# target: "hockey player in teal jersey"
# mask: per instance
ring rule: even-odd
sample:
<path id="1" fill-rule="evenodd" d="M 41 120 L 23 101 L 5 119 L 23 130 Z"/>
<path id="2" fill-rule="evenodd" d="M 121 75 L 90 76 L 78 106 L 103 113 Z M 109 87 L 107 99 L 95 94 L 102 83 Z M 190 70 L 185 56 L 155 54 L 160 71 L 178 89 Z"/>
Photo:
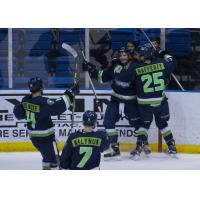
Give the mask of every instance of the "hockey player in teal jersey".
<path id="1" fill-rule="evenodd" d="M 55 100 L 50 99 L 46 97 L 43 97 L 43 81 L 38 77 L 34 77 L 36 78 L 31 78 L 28 84 L 31 94 L 27 95 L 23 98 L 21 103 L 15 106 L 14 111 L 15 116 L 18 120 L 25 119 L 27 120 L 27 128 L 31 141 L 36 148 L 42 155 L 42 169 L 58 169 L 59 165 L 58 149 L 56 144 L 55 137 L 54 125 L 52 121 L 51 116 L 59 115 L 69 109 L 74 98 L 75 93 L 79 93 L 76 87 L 72 88 L 74 90 L 68 89 L 64 92 L 63 96 Z"/>
<path id="2" fill-rule="evenodd" d="M 106 150 L 109 146 L 109 140 L 105 131 L 96 131 L 94 130 L 96 126 L 97 120 L 97 116 L 95 112 L 93 111 L 86 111 L 83 115 L 83 122 L 84 128 L 83 133 L 79 131 L 70 135 L 63 150 L 61 157 L 61 168 L 63 169 L 80 170 L 84 170 L 99 169 L 101 158 L 101 153 Z"/>
<path id="3" fill-rule="evenodd" d="M 116 123 L 119 121 L 121 115 L 124 114 L 128 120 L 130 125 L 136 130 L 138 129 L 140 121 L 137 105 L 136 96 L 136 88 L 133 75 L 134 71 L 133 65 L 130 61 L 130 56 L 129 51 L 126 51 L 126 49 L 122 49 L 120 52 L 119 58 L 111 68 L 101 70 L 99 69 L 91 63 L 88 63 L 86 60 L 83 64 L 84 70 L 88 70 L 90 77 L 97 80 L 101 83 L 109 82 L 113 91 L 112 90 L 111 99 L 106 109 L 104 120 L 104 126 L 109 137 L 112 150 L 110 153 L 107 153 L 103 156 L 107 159 L 114 158 L 112 157 L 119 158 L 120 156 L 120 152 L 118 140 L 118 134 L 115 128 Z"/>
<path id="4" fill-rule="evenodd" d="M 138 106 L 141 120 L 142 120 L 142 125 L 137 131 L 137 141 L 136 148 L 130 153 L 134 159 L 138 159 L 142 150 L 142 144 L 147 141 L 148 134 L 148 130 L 153 120 L 153 115 L 155 118 L 155 122 L 161 133 L 168 147 L 166 153 L 173 155 L 177 153 L 175 142 L 172 132 L 167 123 L 170 117 L 168 103 L 167 98 L 164 92 L 166 88 L 168 82 L 168 78 L 177 65 L 174 59 L 171 55 L 165 54 L 165 52 L 160 52 L 159 55 L 156 51 L 156 57 L 153 55 L 154 53 L 150 47 L 143 47 L 139 48 L 137 58 L 138 58 L 138 62 L 134 64 L 134 77 L 136 84 L 136 89 Z"/>

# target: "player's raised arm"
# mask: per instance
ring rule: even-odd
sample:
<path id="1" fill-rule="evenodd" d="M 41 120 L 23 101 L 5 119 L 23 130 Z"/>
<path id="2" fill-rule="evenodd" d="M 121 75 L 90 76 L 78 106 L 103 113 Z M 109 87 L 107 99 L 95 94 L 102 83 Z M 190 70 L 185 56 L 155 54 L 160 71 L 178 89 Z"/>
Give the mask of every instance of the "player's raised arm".
<path id="1" fill-rule="evenodd" d="M 83 67 L 83 71 L 88 71 L 89 74 L 91 78 L 92 78 L 99 81 L 101 83 L 108 82 L 112 80 L 113 78 L 113 69 L 109 68 L 111 69 L 107 69 L 101 70 L 96 68 L 98 67 L 93 64 L 84 60 L 84 62 L 82 64 Z"/>
<path id="2" fill-rule="evenodd" d="M 16 105 L 15 106 L 13 112 L 15 116 L 18 120 L 21 120 L 26 118 L 26 113 L 24 109 L 22 104 L 20 103 Z"/>
<path id="3" fill-rule="evenodd" d="M 54 101 L 50 99 L 47 99 L 47 112 L 51 115 L 53 116 L 62 114 L 64 112 L 69 109 L 72 104 L 73 100 L 75 97 L 75 95 L 79 93 L 79 89 L 78 91 L 77 87 L 74 87 L 70 89 L 66 89 L 66 90 L 63 95 L 63 96 L 59 98 Z"/>
<path id="4" fill-rule="evenodd" d="M 166 51 L 161 50 L 158 52 L 158 56 L 162 59 L 164 59 L 164 63 L 166 68 L 165 70 L 168 75 L 170 75 L 175 69 L 177 65 L 176 59 L 172 56 L 174 55 L 172 55 Z"/>

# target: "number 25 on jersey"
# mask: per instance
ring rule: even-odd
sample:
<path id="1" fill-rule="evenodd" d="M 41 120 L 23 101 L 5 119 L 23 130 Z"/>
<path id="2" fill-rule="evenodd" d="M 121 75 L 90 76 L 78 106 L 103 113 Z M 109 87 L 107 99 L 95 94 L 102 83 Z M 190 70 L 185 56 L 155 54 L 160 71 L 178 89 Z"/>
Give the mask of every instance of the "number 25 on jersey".
<path id="1" fill-rule="evenodd" d="M 148 74 L 141 76 L 142 83 L 143 82 L 145 82 L 143 86 L 143 89 L 145 93 L 149 93 L 157 91 L 160 91 L 165 89 L 165 85 L 164 81 L 162 77 L 163 76 L 163 72 L 156 72 L 158 73 Z M 152 85 L 153 83 L 153 87 L 151 87 Z"/>

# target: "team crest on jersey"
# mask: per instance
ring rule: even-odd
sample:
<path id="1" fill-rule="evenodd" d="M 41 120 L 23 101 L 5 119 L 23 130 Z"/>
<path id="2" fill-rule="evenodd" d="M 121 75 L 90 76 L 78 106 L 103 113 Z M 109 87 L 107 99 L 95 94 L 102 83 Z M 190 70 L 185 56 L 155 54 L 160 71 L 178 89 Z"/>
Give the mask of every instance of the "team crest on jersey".
<path id="1" fill-rule="evenodd" d="M 50 99 L 48 99 L 47 102 L 48 105 L 52 106 L 54 103 L 54 101 Z"/>
<path id="2" fill-rule="evenodd" d="M 121 65 L 117 65 L 114 70 L 114 73 L 120 73 L 123 68 Z"/>

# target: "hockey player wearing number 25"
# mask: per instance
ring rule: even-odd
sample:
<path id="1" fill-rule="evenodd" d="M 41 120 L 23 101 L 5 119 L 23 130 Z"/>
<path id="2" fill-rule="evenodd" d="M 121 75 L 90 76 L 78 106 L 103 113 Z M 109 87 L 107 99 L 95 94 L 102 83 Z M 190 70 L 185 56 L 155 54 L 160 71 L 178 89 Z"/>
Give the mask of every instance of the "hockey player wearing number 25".
<path id="1" fill-rule="evenodd" d="M 139 158 L 140 154 L 142 150 L 142 144 L 147 140 L 148 134 L 148 130 L 153 120 L 153 115 L 155 118 L 155 122 L 161 133 L 168 147 L 165 153 L 172 155 L 176 155 L 177 152 L 173 135 L 167 123 L 170 117 L 169 110 L 168 102 L 164 90 L 166 89 L 168 77 L 176 67 L 176 62 L 172 56 L 163 51 L 155 52 L 152 51 L 152 48 L 146 46 L 142 46 L 138 51 L 138 62 L 134 64 L 135 71 L 134 75 L 136 83 L 137 93 L 137 99 L 139 111 L 142 122 L 142 126 L 138 129 L 137 134 L 138 134 L 136 147 L 131 153 L 134 159 Z"/>
<path id="2" fill-rule="evenodd" d="M 42 96 L 43 94 L 43 82 L 40 78 L 36 77 L 30 79 L 28 83 L 29 88 L 31 93 L 23 98 L 21 103 L 14 107 L 14 111 L 15 116 L 18 120 L 25 119 L 27 120 L 27 127 L 30 139 L 37 150 L 41 153 L 42 157 L 42 169 L 59 169 L 59 155 L 57 146 L 55 138 L 54 125 L 52 122 L 51 116 L 59 115 L 66 111 L 70 107 L 75 95 L 79 92 L 76 86 L 71 89 L 67 89 L 62 97 L 55 100 L 55 101 L 48 98 Z"/>
<path id="3" fill-rule="evenodd" d="M 86 111 L 83 115 L 83 123 L 84 127 L 83 132 L 78 132 L 70 134 L 70 135 L 62 152 L 61 159 L 61 168 L 63 169 L 80 170 L 89 170 L 100 169 L 99 167 L 101 159 L 101 153 L 106 150 L 109 146 L 109 140 L 105 131 L 94 131 L 97 121 L 97 116 L 95 112 L 93 111 Z"/>

